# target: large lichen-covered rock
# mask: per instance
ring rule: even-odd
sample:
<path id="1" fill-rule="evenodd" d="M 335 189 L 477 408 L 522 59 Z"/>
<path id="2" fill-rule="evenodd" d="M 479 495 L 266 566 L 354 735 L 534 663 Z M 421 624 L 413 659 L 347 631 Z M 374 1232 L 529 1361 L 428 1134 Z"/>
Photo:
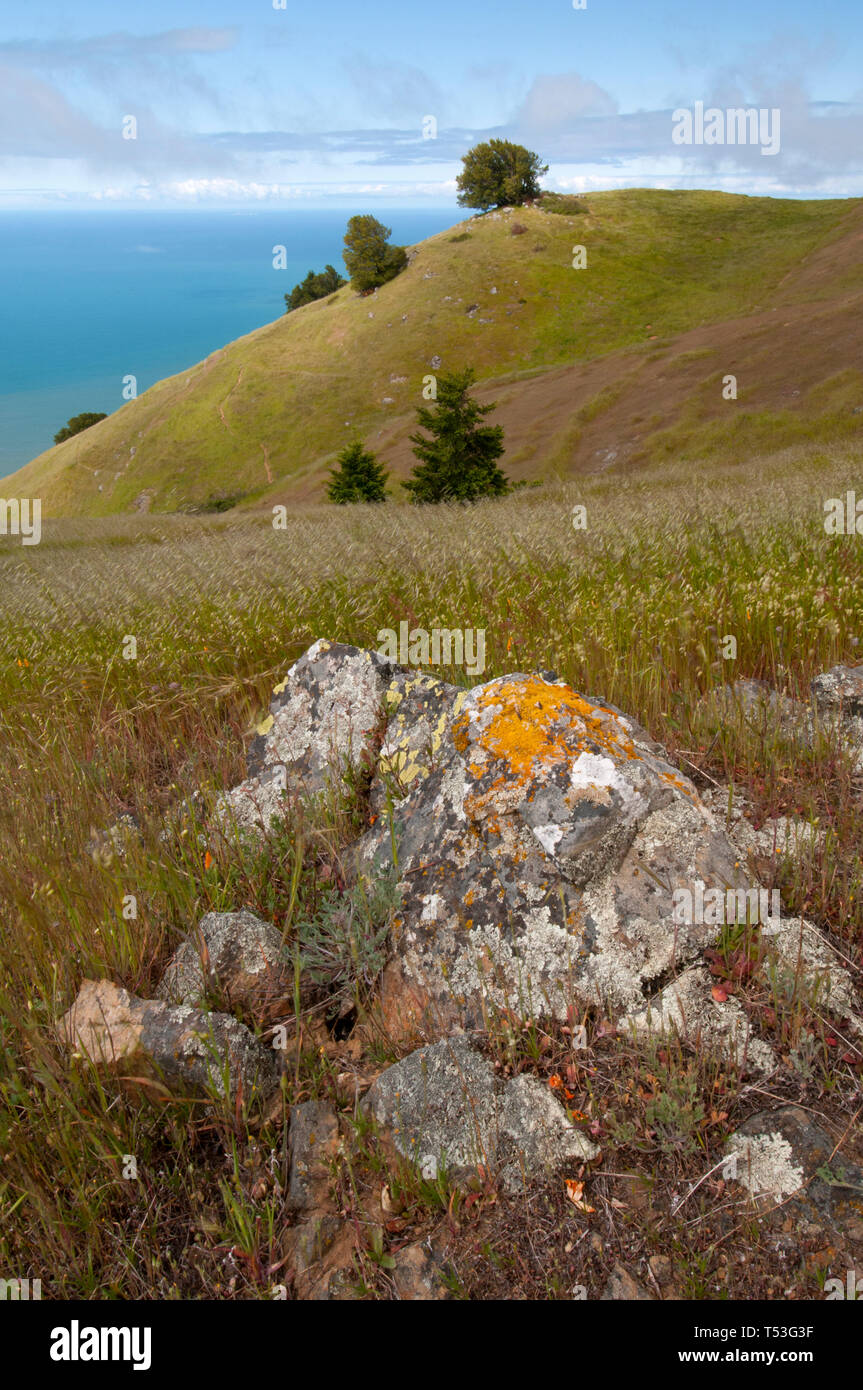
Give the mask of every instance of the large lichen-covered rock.
<path id="1" fill-rule="evenodd" d="M 248 757 L 247 779 L 224 795 L 217 806 L 218 823 L 254 832 L 267 829 L 275 817 L 284 814 L 284 793 L 311 796 L 325 791 L 329 785 L 343 787 L 346 774 L 374 755 L 383 717 L 383 699 L 393 667 L 377 653 L 319 639 L 291 668 L 283 681 L 274 689 L 268 715 L 259 727 Z"/>
<path id="2" fill-rule="evenodd" d="M 203 1011 L 140 998 L 106 980 L 84 980 L 74 1004 L 61 1019 L 57 1028 L 65 1045 L 101 1068 L 139 1083 L 143 1076 L 175 1096 L 212 1095 L 237 1099 L 241 1094 L 247 1103 L 269 1094 L 278 1084 L 278 1071 L 272 1052 L 261 1045 L 249 1030 L 230 1015 Z"/>
<path id="3" fill-rule="evenodd" d="M 286 959 L 281 935 L 272 924 L 264 922 L 248 911 L 205 914 L 195 930 L 182 942 L 169 963 L 156 992 L 156 997 L 171 1003 L 199 1007 L 209 998 L 218 997 L 228 1009 L 261 1018 L 268 1017 L 292 996 L 292 974 Z"/>
<path id="4" fill-rule="evenodd" d="M 505 1191 L 516 1192 L 529 1180 L 572 1160 L 586 1161 L 596 1155 L 596 1147 L 572 1125 L 558 1101 L 537 1078 L 521 1075 L 505 1082 L 497 1078 L 490 1063 L 461 1035 L 418 1049 L 382 1073 L 368 1091 L 362 1106 L 390 1136 L 398 1151 L 415 1163 L 424 1177 L 432 1178 L 442 1169 L 454 1175 L 479 1168 L 498 1175 Z"/>
<path id="5" fill-rule="evenodd" d="M 608 705 L 591 702 L 562 683 L 533 675 L 512 675 L 465 692 L 444 728 L 435 767 L 413 780 L 406 796 L 358 843 L 357 852 L 361 873 L 390 867 L 395 839 L 402 898 L 393 925 L 395 949 L 404 986 L 422 1001 L 429 1033 L 446 1031 L 454 1022 L 480 1023 L 483 1000 L 524 1013 L 565 1015 L 574 1001 L 605 1004 L 623 1012 L 641 1007 L 651 983 L 685 967 L 717 936 L 717 927 L 672 923 L 673 891 L 678 887 L 743 885 L 734 851 L 689 782 L 659 754 L 637 725 Z"/>

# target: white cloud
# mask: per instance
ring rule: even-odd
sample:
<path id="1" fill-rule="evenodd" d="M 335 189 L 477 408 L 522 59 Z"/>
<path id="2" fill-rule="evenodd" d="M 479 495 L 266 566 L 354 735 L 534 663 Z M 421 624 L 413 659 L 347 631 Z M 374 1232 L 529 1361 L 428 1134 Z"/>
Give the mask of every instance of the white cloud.
<path id="1" fill-rule="evenodd" d="M 539 134 L 566 131 L 574 122 L 586 117 L 611 116 L 618 112 L 618 104 L 610 94 L 593 82 L 575 73 L 539 76 L 535 79 L 511 124 L 527 133 Z"/>

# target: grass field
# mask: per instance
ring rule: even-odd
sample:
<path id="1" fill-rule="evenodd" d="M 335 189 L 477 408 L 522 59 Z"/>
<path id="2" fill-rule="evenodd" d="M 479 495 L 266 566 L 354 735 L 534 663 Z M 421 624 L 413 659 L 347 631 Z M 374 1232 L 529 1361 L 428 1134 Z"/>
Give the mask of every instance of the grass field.
<path id="1" fill-rule="evenodd" d="M 827 447 L 804 445 L 732 465 L 679 463 L 543 486 L 469 508 L 309 508 L 275 531 L 266 510 L 215 517 L 159 516 L 49 522 L 38 548 L 0 540 L 0 781 L 0 1269 L 43 1279 L 43 1297 L 268 1297 L 283 1268 L 284 1113 L 261 1118 L 188 1102 L 159 1107 L 115 1092 L 59 1050 L 52 1028 L 85 977 L 107 977 L 147 997 L 181 935 L 207 910 L 250 907 L 280 925 L 288 943 L 301 939 L 339 878 L 340 851 L 357 828 L 358 806 L 332 806 L 317 819 L 290 824 L 258 850 L 207 858 L 194 833 L 164 832 L 166 814 L 198 789 L 206 795 L 242 779 L 244 746 L 277 678 L 320 635 L 375 648 L 379 629 L 411 624 L 486 630 L 486 680 L 503 672 L 553 668 L 583 693 L 603 696 L 642 721 L 703 787 L 715 782 L 749 798 L 760 817 L 791 812 L 819 821 L 826 838 L 782 873 L 784 910 L 809 916 L 859 968 L 863 956 L 863 812 L 859 781 L 841 749 L 820 745 L 804 758 L 771 727 L 712 721 L 700 697 L 738 675 L 761 676 L 798 695 L 818 669 L 857 659 L 863 637 L 860 539 L 824 535 L 823 502 L 860 484 L 863 446 L 848 442 Z M 590 1067 L 572 1081 L 579 1111 L 603 1121 L 605 1167 L 630 1185 L 599 1175 L 595 1189 L 610 1201 L 599 1247 L 583 1239 L 587 1219 L 544 1192 L 515 1208 L 489 1190 L 467 1209 L 453 1189 L 395 1175 L 404 1203 L 400 1239 L 449 1223 L 453 1291 L 462 1296 L 565 1297 L 573 1278 L 591 1283 L 623 1252 L 672 1257 L 686 1297 L 817 1297 L 818 1265 L 778 1269 L 763 1227 L 745 1221 L 746 1266 L 716 1229 L 704 1190 L 677 1215 L 669 1196 L 718 1160 L 725 1136 L 764 1100 L 717 1062 L 672 1047 L 645 1061 L 626 1041 L 596 1034 Z M 359 1125 L 356 1152 L 338 1178 L 341 1203 L 357 1224 L 357 1295 L 390 1297 L 384 1250 L 394 1238 L 362 1215 L 382 1160 Z M 306 1022 L 282 1104 L 322 1096 L 353 1114 L 339 1077 L 370 1060 Z M 777 1036 L 784 1055 L 806 1031 L 811 1062 L 797 1095 L 844 1128 L 854 1111 L 825 1064 L 826 1046 L 794 1001 L 776 1001 Z M 727 273 L 708 246 L 690 252 L 691 295 L 659 328 L 677 331 L 720 298 L 730 307 Z M 560 1039 L 528 1020 L 518 1037 L 502 1029 L 490 1039 L 503 1067 L 553 1075 Z M 142 834 L 122 858 L 92 855 L 87 842 L 124 812 L 136 816 Z M 527 357 L 577 346 L 554 335 L 553 275 L 536 260 L 534 294 L 548 281 L 550 307 Z M 631 322 L 605 328 L 597 283 L 591 346 L 615 347 L 656 304 L 639 303 Z M 683 213 L 668 229 L 669 276 L 690 233 Z M 788 244 L 815 234 L 814 212 L 788 223 Z M 737 636 L 737 660 L 720 657 L 718 638 Z M 140 905 L 137 920 L 125 920 L 120 904 L 132 892 Z M 574 504 L 587 506 L 587 530 L 573 530 Z M 137 1156 L 138 1180 L 122 1178 L 125 1154 Z M 360 334 L 353 306 L 341 306 L 347 331 Z M 820 229 L 834 224 L 835 206 L 820 203 Z M 327 306 L 312 306 L 308 316 L 335 323 Z M 519 1231 L 530 1226 L 533 1238 L 514 1256 Z M 612 253 L 617 227 L 611 216 L 603 234 Z M 135 661 L 121 655 L 129 635 L 138 643 Z M 755 237 L 750 275 L 763 276 Z"/>

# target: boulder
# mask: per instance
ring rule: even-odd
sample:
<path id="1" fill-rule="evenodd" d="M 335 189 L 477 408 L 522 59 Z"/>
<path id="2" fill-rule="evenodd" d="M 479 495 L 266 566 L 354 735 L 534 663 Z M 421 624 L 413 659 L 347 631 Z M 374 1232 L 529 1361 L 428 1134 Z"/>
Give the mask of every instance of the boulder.
<path id="1" fill-rule="evenodd" d="M 338 767 L 368 770 L 372 823 L 346 856 L 357 879 L 394 875 L 398 883 L 388 962 L 379 983 L 379 1017 L 389 1034 L 413 1045 L 484 1026 L 490 1009 L 566 1020 L 592 1006 L 640 1032 L 672 1028 L 755 1071 L 774 1067 L 774 1053 L 752 1033 L 737 1000 L 716 1001 L 702 957 L 724 928 L 721 920 L 679 920 L 674 894 L 757 889 L 758 846 L 728 837 L 717 801 L 715 814 L 642 727 L 606 700 L 580 695 L 550 672 L 508 675 L 467 690 L 389 663 L 378 654 L 321 641 L 299 659 L 275 693 L 271 711 L 249 756 L 249 779 L 225 799 L 236 811 L 257 796 L 274 814 L 281 802 L 271 796 L 276 772 L 291 791 L 320 792 Z M 772 969 L 796 968 L 828 1010 L 857 1033 L 861 1011 L 852 983 L 829 944 L 809 923 L 785 921 L 768 944 Z M 752 712 L 765 703 L 790 720 L 789 702 L 758 682 L 738 682 L 732 697 Z"/>
<path id="2" fill-rule="evenodd" d="M 292 973 L 286 959 L 281 935 L 272 924 L 264 922 L 248 911 L 208 913 L 175 952 L 156 991 L 156 997 L 170 1003 L 199 1007 L 215 996 L 230 1010 L 258 1018 L 279 1015 L 280 1006 L 291 999 L 293 986 Z"/>
<path id="3" fill-rule="evenodd" d="M 453 695 L 444 686 L 426 725 L 435 729 L 433 756 L 423 761 L 422 746 L 411 745 L 410 720 L 382 744 L 408 770 L 406 796 L 357 843 L 357 869 L 366 876 L 390 869 L 395 838 L 401 898 L 392 926 L 398 974 L 413 1012 L 425 1015 L 426 1036 L 439 1036 L 457 1022 L 468 1028 L 480 1024 L 484 1004 L 565 1017 L 573 1001 L 628 1011 L 643 1006 L 650 983 L 688 966 L 715 937 L 719 928 L 671 923 L 673 890 L 699 883 L 716 887 L 743 885 L 733 847 L 701 802 L 693 785 L 668 763 L 639 726 L 605 703 L 591 702 L 561 682 L 536 675 L 514 675 Z M 392 971 L 388 983 L 395 1013 L 400 984 Z"/>
<path id="4" fill-rule="evenodd" d="M 561 1105 L 536 1077 L 520 1075 L 506 1082 L 497 1078 L 491 1064 L 464 1037 L 456 1036 L 417 1050 L 383 1072 L 371 1085 L 362 1103 L 402 1155 L 411 1159 L 425 1178 L 434 1178 L 442 1168 L 456 1178 L 481 1168 L 498 1176 L 505 1191 L 516 1192 L 529 1180 L 572 1161 L 585 1162 L 597 1154 L 595 1146 L 572 1125 Z"/>
<path id="5" fill-rule="evenodd" d="M 99 1067 L 136 1083 L 143 1077 L 156 1083 L 155 1089 L 178 1096 L 214 1094 L 234 1101 L 241 1096 L 246 1102 L 265 1098 L 278 1084 L 278 1070 L 271 1050 L 266 1049 L 245 1026 L 231 1016 L 140 998 L 106 980 L 84 980 L 74 1004 L 61 1019 L 57 1028 L 64 1044 Z"/>

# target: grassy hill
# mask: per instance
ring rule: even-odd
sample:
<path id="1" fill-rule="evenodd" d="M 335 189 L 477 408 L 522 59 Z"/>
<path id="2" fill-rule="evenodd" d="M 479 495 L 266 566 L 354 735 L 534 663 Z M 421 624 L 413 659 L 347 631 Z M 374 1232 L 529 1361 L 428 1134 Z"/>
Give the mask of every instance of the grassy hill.
<path id="1" fill-rule="evenodd" d="M 505 466 L 514 479 L 617 469 L 650 460 L 723 458 L 745 450 L 848 438 L 862 429 L 863 200 L 801 201 L 742 197 L 718 193 L 631 190 L 588 195 L 578 212 L 553 212 L 536 207 L 473 218 L 416 246 L 404 274 L 366 299 L 347 289 L 254 331 L 155 387 L 82 435 L 49 450 L 3 483 L 7 495 L 41 496 L 46 515 L 96 516 L 142 508 L 171 511 L 222 493 L 242 493 L 247 504 L 286 500 L 320 500 L 328 466 L 344 443 L 359 435 L 403 478 L 414 463 L 408 441 L 425 374 L 473 364 L 507 434 Z M 732 372 L 738 379 L 738 400 L 722 400 L 722 378 Z M 572 269 L 573 246 L 587 247 L 587 269 Z"/>

